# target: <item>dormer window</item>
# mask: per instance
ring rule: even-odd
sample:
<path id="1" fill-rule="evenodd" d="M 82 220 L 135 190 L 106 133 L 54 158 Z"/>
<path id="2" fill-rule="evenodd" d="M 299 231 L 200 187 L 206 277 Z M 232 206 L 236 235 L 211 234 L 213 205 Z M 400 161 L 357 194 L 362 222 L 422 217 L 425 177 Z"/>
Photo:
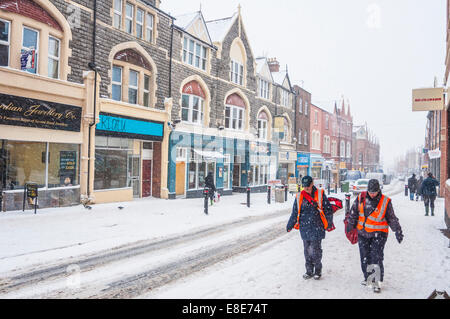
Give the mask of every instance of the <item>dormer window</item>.
<path id="1" fill-rule="evenodd" d="M 207 61 L 207 48 L 198 42 L 186 37 L 185 36 L 183 44 L 183 62 L 205 71 L 206 71 Z"/>
<path id="2" fill-rule="evenodd" d="M 269 99 L 269 82 L 262 79 L 260 79 L 259 82 L 259 97 L 266 99 Z"/>

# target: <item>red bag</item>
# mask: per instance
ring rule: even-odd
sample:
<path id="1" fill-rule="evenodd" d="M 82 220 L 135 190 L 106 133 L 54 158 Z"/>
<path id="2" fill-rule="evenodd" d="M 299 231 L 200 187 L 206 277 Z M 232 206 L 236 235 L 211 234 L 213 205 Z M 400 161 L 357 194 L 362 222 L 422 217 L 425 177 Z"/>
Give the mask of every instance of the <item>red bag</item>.
<path id="1" fill-rule="evenodd" d="M 358 231 L 356 228 L 349 232 L 347 232 L 347 227 L 348 223 L 349 213 L 347 213 L 345 219 L 344 218 L 344 223 L 345 227 L 344 228 L 346 235 L 346 236 L 351 243 L 352 244 L 354 245 L 358 243 Z M 365 201 L 365 194 L 364 191 L 361 195 L 361 200 Z"/>
<path id="2" fill-rule="evenodd" d="M 328 197 L 328 199 L 332 207 L 333 211 L 333 213 L 335 213 L 339 210 L 343 208 L 343 205 L 342 200 L 341 200 L 337 198 L 332 197 Z"/>

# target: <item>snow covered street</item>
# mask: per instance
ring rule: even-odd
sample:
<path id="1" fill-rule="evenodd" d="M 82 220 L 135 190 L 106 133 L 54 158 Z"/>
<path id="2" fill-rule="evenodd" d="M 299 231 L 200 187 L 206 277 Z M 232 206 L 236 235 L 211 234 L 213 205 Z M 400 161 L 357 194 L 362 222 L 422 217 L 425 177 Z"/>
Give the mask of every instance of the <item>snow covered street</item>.
<path id="1" fill-rule="evenodd" d="M 450 291 L 450 251 L 447 238 L 439 231 L 445 227 L 443 216 L 443 199 L 436 200 L 436 217 L 424 217 L 423 202 L 412 202 L 403 195 L 403 183 L 396 183 L 384 189 L 392 198 L 395 211 L 403 228 L 405 239 L 400 246 L 391 234 L 385 249 L 385 280 L 382 293 L 378 296 L 359 284 L 362 279 L 357 245 L 352 246 L 344 236 L 343 209 L 335 215 L 336 231 L 328 233 L 323 245 L 323 278 L 319 281 L 304 281 L 300 276 L 305 272 L 302 242 L 297 232 L 286 233 L 285 226 L 290 213 L 293 197 L 283 204 L 266 204 L 266 194 L 252 194 L 252 207 L 246 208 L 244 194 L 223 198 L 211 208 L 208 216 L 204 215 L 202 200 L 144 200 L 127 203 L 98 205 L 87 211 L 81 206 L 69 208 L 40 210 L 36 216 L 29 212 L 13 212 L 0 215 L 0 297 L 9 298 L 257 298 L 427 298 L 435 289 Z"/>

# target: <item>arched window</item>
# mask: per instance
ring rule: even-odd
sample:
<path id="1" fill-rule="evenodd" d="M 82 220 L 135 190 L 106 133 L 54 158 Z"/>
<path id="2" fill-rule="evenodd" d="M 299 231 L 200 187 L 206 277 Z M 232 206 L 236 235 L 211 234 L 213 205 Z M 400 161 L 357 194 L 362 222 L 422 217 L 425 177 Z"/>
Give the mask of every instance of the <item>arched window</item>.
<path id="1" fill-rule="evenodd" d="M 112 68 L 112 85 L 111 96 L 113 100 L 126 102 L 143 106 L 148 107 L 152 106 L 152 96 L 151 92 L 153 91 L 152 84 L 153 71 L 149 62 L 137 52 L 132 49 L 126 49 L 115 53 Z"/>
<path id="2" fill-rule="evenodd" d="M 247 58 L 246 57 L 246 52 L 244 44 L 240 38 L 236 38 L 233 42 L 230 49 L 230 60 L 231 58 L 230 67 L 230 81 L 241 86 L 245 86 L 246 62 Z"/>
<path id="3" fill-rule="evenodd" d="M 236 92 L 227 97 L 226 101 L 225 110 L 225 127 L 229 129 L 238 130 L 244 130 L 244 125 L 245 113 L 246 105 L 243 99 Z"/>
<path id="4" fill-rule="evenodd" d="M 345 158 L 345 141 L 341 141 L 340 146 L 340 156 L 341 158 Z"/>
<path id="5" fill-rule="evenodd" d="M 183 86 L 182 92 L 182 119 L 183 121 L 201 125 L 203 123 L 204 115 L 204 107 L 206 96 L 203 90 L 197 81 L 192 81 Z"/>
<path id="6" fill-rule="evenodd" d="M 52 78 L 65 80 L 69 71 L 68 63 L 69 53 L 69 42 L 71 39 L 71 32 L 69 24 L 65 18 L 51 2 L 47 0 L 23 0 L 19 1 L 13 0 L 1 0 L 0 21 L 0 66 L 4 66 L 22 70 L 31 73 L 38 74 Z"/>
<path id="7" fill-rule="evenodd" d="M 258 118 L 258 138 L 266 140 L 268 137 L 268 116 L 266 112 L 264 111 L 263 111 L 259 113 Z"/>
<path id="8" fill-rule="evenodd" d="M 351 158 L 351 143 L 349 142 L 347 142 L 347 158 Z"/>

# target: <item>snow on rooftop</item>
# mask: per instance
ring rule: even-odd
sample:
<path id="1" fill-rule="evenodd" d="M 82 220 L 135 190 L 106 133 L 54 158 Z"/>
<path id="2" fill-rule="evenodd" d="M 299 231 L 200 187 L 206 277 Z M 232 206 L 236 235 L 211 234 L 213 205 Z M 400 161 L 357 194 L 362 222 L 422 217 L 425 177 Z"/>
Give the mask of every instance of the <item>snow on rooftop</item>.
<path id="1" fill-rule="evenodd" d="M 281 71 L 279 72 L 272 72 L 272 76 L 276 84 L 283 85 L 283 83 L 287 75 L 287 72 L 285 71 Z"/>
<path id="2" fill-rule="evenodd" d="M 200 13 L 201 12 L 197 11 L 196 12 L 184 14 L 185 15 L 176 16 L 175 25 L 183 29 L 186 29 L 197 17 Z"/>
<path id="3" fill-rule="evenodd" d="M 237 12 L 232 16 L 227 18 L 209 21 L 206 22 L 207 27 L 210 34 L 211 40 L 214 42 L 222 42 L 224 39 L 227 33 L 231 27 L 234 21 L 237 16 Z"/>

